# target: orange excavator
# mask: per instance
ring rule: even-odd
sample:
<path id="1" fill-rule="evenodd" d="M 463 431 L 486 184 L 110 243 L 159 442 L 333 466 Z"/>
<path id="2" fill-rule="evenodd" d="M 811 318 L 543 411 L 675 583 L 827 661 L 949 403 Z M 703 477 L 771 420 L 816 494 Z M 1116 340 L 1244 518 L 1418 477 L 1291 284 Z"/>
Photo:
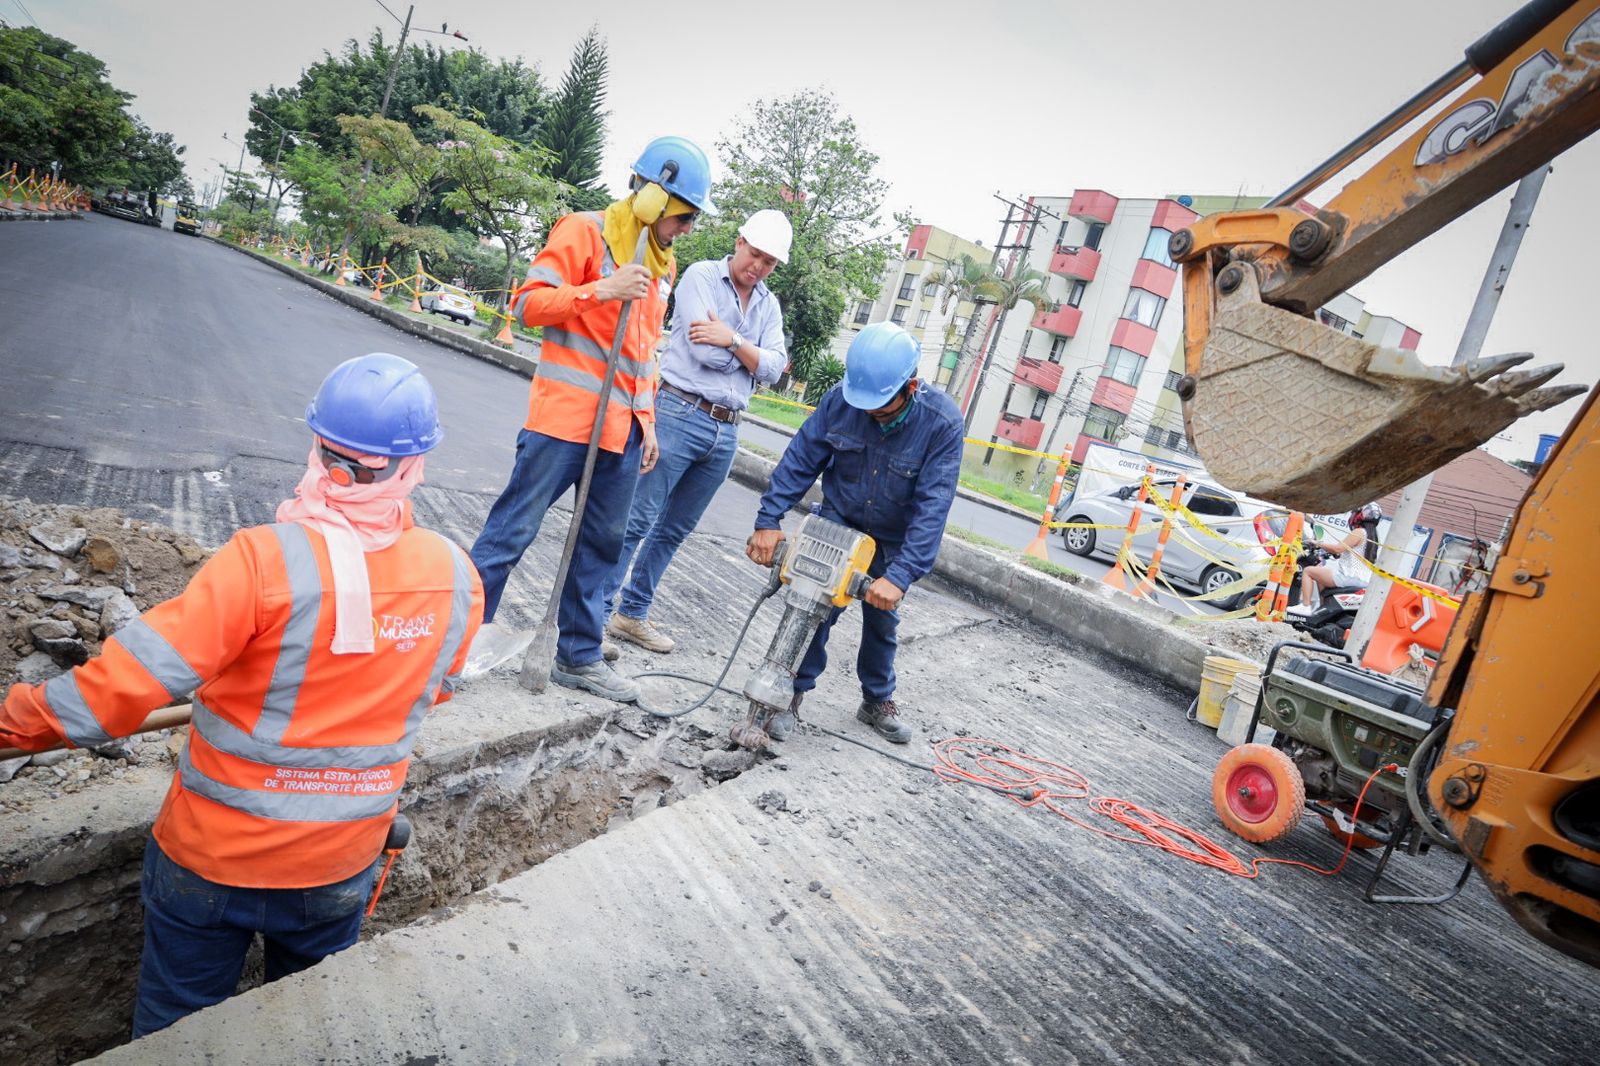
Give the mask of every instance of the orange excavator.
<path id="1" fill-rule="evenodd" d="M 1170 255 L 1183 264 L 1186 369 L 1179 386 L 1188 434 L 1213 475 L 1230 487 L 1307 512 L 1334 513 L 1379 498 L 1480 445 L 1524 414 L 1556 405 L 1584 391 L 1583 386 L 1543 387 L 1562 367 L 1516 370 L 1526 354 L 1488 358 L 1445 369 L 1338 332 L 1309 316 L 1328 299 L 1600 128 L 1600 0 L 1534 0 L 1467 49 L 1462 62 L 1261 209 L 1207 215 L 1171 238 Z M 1439 722 L 1411 756 L 1411 797 L 1420 825 L 1465 855 L 1521 926 L 1561 951 L 1600 967 L 1600 651 L 1587 619 L 1600 576 L 1594 539 L 1600 502 L 1600 389 L 1597 385 L 1546 460 L 1516 514 L 1485 589 L 1466 597 L 1423 700 Z M 1433 115 L 1317 210 L 1303 198 L 1432 111 Z M 1331 421 L 1347 431 L 1332 445 L 1321 428 Z"/>

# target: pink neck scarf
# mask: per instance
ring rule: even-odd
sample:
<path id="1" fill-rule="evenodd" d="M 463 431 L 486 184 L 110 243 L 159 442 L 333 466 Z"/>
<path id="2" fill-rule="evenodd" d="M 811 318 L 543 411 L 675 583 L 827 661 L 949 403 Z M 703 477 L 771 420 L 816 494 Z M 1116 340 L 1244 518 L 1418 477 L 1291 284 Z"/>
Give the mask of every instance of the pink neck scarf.
<path id="1" fill-rule="evenodd" d="M 335 588 L 336 620 L 332 654 L 369 654 L 375 651 L 370 586 L 364 553 L 381 550 L 393 544 L 403 533 L 409 505 L 406 498 L 415 486 L 423 482 L 424 455 L 401 457 L 399 471 L 386 481 L 342 486 L 332 481 L 313 442 L 306 471 L 295 490 L 295 498 L 283 501 L 275 512 L 278 522 L 298 522 L 321 533 L 327 544 Z M 363 457 L 364 465 L 374 465 L 369 460 L 382 457 Z"/>

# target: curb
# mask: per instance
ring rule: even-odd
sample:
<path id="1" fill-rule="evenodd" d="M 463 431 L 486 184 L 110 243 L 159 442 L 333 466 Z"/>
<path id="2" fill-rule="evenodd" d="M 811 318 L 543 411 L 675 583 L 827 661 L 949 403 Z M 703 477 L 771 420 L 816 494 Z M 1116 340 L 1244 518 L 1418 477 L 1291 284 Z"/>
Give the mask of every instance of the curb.
<path id="1" fill-rule="evenodd" d="M 1154 677 L 1186 694 L 1197 692 L 1205 658 L 1218 650 L 1174 628 L 1170 614 L 1161 608 L 1125 597 L 1098 581 L 1060 579 L 945 534 L 933 572 L 961 589 L 978 602 L 1053 631 L 1079 646 L 1094 649 Z M 766 491 L 775 462 L 741 449 L 736 454 L 730 478 L 758 492 Z M 815 484 L 795 510 L 804 510 L 822 497 Z"/>
<path id="2" fill-rule="evenodd" d="M 42 212 L 36 211 L 0 211 L 0 221 L 58 220 L 79 219 L 83 216 L 78 213 L 59 211 Z"/>
<path id="3" fill-rule="evenodd" d="M 538 364 L 538 360 L 464 335 L 453 329 L 427 322 L 419 322 L 406 315 L 347 288 L 307 275 L 299 269 L 275 256 L 267 255 L 202 233 L 203 239 L 253 258 L 318 289 L 328 296 L 366 313 L 404 332 L 442 345 L 497 365 L 531 378 Z"/>

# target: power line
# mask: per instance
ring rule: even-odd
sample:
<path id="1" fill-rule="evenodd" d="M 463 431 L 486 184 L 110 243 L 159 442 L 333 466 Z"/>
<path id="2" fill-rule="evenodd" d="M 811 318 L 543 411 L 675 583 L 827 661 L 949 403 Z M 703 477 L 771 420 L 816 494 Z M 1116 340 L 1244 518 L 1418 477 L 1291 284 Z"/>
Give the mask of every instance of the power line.
<path id="1" fill-rule="evenodd" d="M 19 8 L 27 19 L 37 28 L 38 22 L 21 0 L 12 0 L 18 9 Z"/>
<path id="2" fill-rule="evenodd" d="M 403 20 L 398 16 L 381 0 L 375 0 L 381 8 L 393 18 L 398 23 L 403 23 Z"/>

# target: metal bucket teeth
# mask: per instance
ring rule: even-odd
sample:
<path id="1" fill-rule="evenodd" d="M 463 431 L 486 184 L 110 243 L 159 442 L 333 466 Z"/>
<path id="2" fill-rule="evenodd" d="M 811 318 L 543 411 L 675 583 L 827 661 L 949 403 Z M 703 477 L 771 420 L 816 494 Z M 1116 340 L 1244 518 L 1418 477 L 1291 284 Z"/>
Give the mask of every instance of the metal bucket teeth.
<path id="1" fill-rule="evenodd" d="M 1301 511 L 1336 514 L 1384 496 L 1484 443 L 1523 415 L 1555 405 L 1585 390 L 1580 386 L 1536 388 L 1562 371 L 1560 364 L 1509 373 L 1532 357 L 1528 352 L 1485 358 L 1455 368 L 1424 365 L 1414 353 L 1376 346 L 1260 300 L 1253 271 L 1247 271 L 1244 285 L 1219 299 L 1192 396 L 1184 405 L 1186 428 L 1209 472 L 1226 486 Z"/>

